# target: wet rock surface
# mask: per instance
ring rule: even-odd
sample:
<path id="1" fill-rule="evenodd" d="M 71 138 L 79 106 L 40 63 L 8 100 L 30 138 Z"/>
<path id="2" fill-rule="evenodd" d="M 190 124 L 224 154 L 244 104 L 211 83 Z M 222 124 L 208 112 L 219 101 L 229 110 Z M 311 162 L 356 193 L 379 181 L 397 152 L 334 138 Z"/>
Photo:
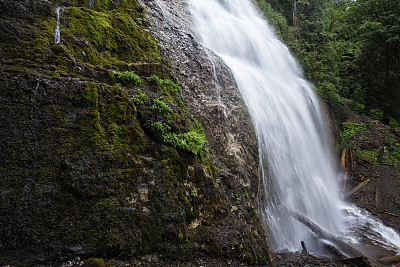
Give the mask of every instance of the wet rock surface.
<path id="1" fill-rule="evenodd" d="M 258 156 L 257 143 L 251 121 L 245 105 L 230 72 L 220 59 L 199 43 L 190 25 L 190 15 L 187 10 L 184 1 L 144 1 L 151 23 L 150 28 L 161 43 L 171 63 L 171 68 L 175 71 L 177 80 L 181 82 L 185 99 L 189 109 L 193 111 L 198 119 L 204 126 L 207 138 L 214 152 L 212 158 L 214 163 L 219 170 L 216 177 L 217 181 L 229 194 L 234 202 L 230 208 L 230 212 L 236 217 L 233 224 L 227 220 L 220 226 L 215 225 L 221 233 L 219 242 L 225 239 L 230 239 L 230 228 L 245 236 L 251 236 L 254 246 L 262 250 L 266 247 L 264 230 L 257 227 L 250 230 L 246 225 L 252 216 L 253 211 L 257 213 L 262 197 L 259 190 L 262 186 L 258 177 Z"/>
<path id="2" fill-rule="evenodd" d="M 257 146 L 246 109 L 226 67 L 197 42 L 189 27 L 183 3 L 179 1 L 8 1 L 0 1 L 0 29 L 0 114 L 1 122 L 0 191 L 0 265 L 78 265 L 92 258 L 97 263 L 115 258 L 115 264 L 147 264 L 163 266 L 189 265 L 270 265 L 271 256 L 258 211 L 260 182 L 257 175 Z M 196 154 L 165 142 L 162 131 L 153 125 L 158 122 L 169 126 L 175 135 L 204 129 L 206 143 L 203 150 Z M 140 85 L 121 85 L 115 71 L 136 71 L 142 81 Z M 150 78 L 152 74 L 182 87 L 183 100 L 178 91 L 167 92 L 153 83 Z M 64 6 L 60 19 L 61 44 L 53 44 L 57 6 Z M 169 104 L 171 112 L 167 114 L 152 108 L 157 99 Z M 219 76 L 214 76 L 213 68 L 218 69 Z"/>
<path id="3" fill-rule="evenodd" d="M 237 183 L 249 189 L 252 193 L 256 193 L 260 183 L 257 178 L 258 166 L 258 159 L 257 142 L 248 112 L 231 74 L 221 59 L 199 43 L 191 27 L 190 18 L 184 1 L 151 1 L 145 2 L 152 24 L 150 28 L 161 42 L 171 63 L 171 67 L 177 75 L 177 79 L 181 82 L 188 107 L 196 112 L 199 120 L 203 125 L 207 125 L 206 130 L 208 140 L 212 145 L 220 169 L 227 169 L 221 173 L 234 174 Z"/>
<path id="4" fill-rule="evenodd" d="M 350 264 L 346 264 L 340 261 L 326 258 L 317 257 L 313 255 L 298 252 L 296 253 L 279 253 L 275 255 L 275 263 L 277 267 L 306 266 L 312 267 L 317 266 L 354 266 Z"/>

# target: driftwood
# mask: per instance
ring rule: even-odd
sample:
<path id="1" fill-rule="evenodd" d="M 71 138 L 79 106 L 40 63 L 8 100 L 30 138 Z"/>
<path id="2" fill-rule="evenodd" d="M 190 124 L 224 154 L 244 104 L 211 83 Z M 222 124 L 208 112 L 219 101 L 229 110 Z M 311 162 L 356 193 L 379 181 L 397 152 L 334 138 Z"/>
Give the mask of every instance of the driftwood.
<path id="1" fill-rule="evenodd" d="M 304 241 L 301 241 L 302 251 L 303 254 L 308 254 L 308 252 L 305 244 Z"/>
<path id="2" fill-rule="evenodd" d="M 385 211 L 377 211 L 377 213 L 381 213 L 396 217 L 400 217 L 400 215 L 392 213 Z"/>
<path id="3" fill-rule="evenodd" d="M 368 169 L 371 168 L 364 164 L 364 162 L 365 162 L 371 165 L 373 165 L 370 161 L 362 159 L 358 160 L 360 159 L 356 158 L 356 161 L 362 165 L 366 168 Z"/>
<path id="4" fill-rule="evenodd" d="M 376 189 L 375 202 L 375 206 L 377 210 L 379 206 L 379 196 L 380 198 L 379 191 L 379 179 L 380 181 L 379 176 L 376 180 Z"/>
<path id="5" fill-rule="evenodd" d="M 346 155 L 347 149 L 345 148 L 343 148 L 341 155 L 341 164 L 343 169 L 345 170 L 346 168 Z"/>
<path id="6" fill-rule="evenodd" d="M 373 178 L 368 178 L 368 179 L 358 185 L 350 191 L 347 194 L 346 192 L 346 197 L 349 197 L 358 191 L 370 182 Z"/>
<path id="7" fill-rule="evenodd" d="M 311 229 L 320 239 L 324 239 L 328 241 L 336 247 L 338 247 L 341 252 L 348 257 L 359 257 L 363 256 L 362 253 L 340 240 L 335 236 L 330 233 L 315 223 L 310 219 L 303 214 L 300 213 L 296 211 L 289 211 L 290 216 L 291 216 Z"/>
<path id="8" fill-rule="evenodd" d="M 351 165 L 351 170 L 355 169 L 354 168 L 354 161 L 351 147 L 350 146 L 349 153 Z"/>
<path id="9" fill-rule="evenodd" d="M 345 148 L 343 148 L 341 155 L 341 163 L 342 167 L 345 172 L 345 176 L 343 189 L 344 193 L 346 189 L 347 178 L 346 161 L 346 157 L 347 149 Z"/>
<path id="10" fill-rule="evenodd" d="M 331 255 L 333 255 L 333 257 L 339 259 L 343 259 L 348 258 L 343 254 L 335 247 L 329 244 L 325 243 L 324 242 L 324 247 L 326 252 L 327 252 Z"/>
<path id="11" fill-rule="evenodd" d="M 387 264 L 397 263 L 400 262 L 400 255 L 395 255 L 397 256 L 384 257 L 380 259 L 379 260 L 379 261 L 384 263 Z"/>
<path id="12" fill-rule="evenodd" d="M 349 264 L 350 266 L 365 267 L 369 267 L 374 266 L 376 265 L 372 265 L 370 261 L 367 258 L 363 257 L 357 257 L 355 258 L 350 258 L 342 259 L 341 262 L 345 264 Z M 377 265 L 375 266 L 379 266 L 381 265 Z"/>
<path id="13" fill-rule="evenodd" d="M 339 253 L 347 257 L 352 258 L 358 258 L 366 260 L 369 264 L 368 266 L 379 267 L 380 265 L 375 262 L 371 259 L 362 254 L 361 252 L 355 249 L 327 231 L 314 222 L 306 216 L 297 211 L 287 210 L 290 216 L 291 216 L 311 229 L 320 239 L 326 240 L 331 243 L 333 247 L 337 249 Z"/>

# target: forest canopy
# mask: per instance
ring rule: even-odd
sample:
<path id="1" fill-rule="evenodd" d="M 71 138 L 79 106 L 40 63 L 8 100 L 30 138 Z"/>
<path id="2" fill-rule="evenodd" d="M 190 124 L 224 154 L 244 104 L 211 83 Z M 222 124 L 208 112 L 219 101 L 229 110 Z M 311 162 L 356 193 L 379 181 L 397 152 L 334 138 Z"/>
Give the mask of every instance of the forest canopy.
<path id="1" fill-rule="evenodd" d="M 342 104 L 352 109 L 369 115 L 386 123 L 399 125 L 400 116 L 400 1 L 388 0 L 254 0 L 257 5 L 278 34 L 291 49 L 304 69 L 306 77 L 313 83 L 324 100 L 333 106 Z"/>

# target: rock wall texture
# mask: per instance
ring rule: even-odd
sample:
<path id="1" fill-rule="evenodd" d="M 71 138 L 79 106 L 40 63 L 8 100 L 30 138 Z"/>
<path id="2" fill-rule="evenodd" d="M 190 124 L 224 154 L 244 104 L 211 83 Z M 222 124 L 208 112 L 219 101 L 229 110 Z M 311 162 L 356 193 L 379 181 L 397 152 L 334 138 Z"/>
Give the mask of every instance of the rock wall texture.
<path id="1" fill-rule="evenodd" d="M 221 61 L 196 41 L 183 1 L 137 0 L 64 0 L 0 0 L 0 204 L 0 265 L 53 265 L 78 256 L 83 259 L 91 257 L 125 260 L 135 263 L 217 263 L 271 264 L 271 256 L 258 213 L 259 190 L 257 145 L 246 108 L 228 70 Z M 57 6 L 59 8 L 60 44 L 54 44 Z"/>

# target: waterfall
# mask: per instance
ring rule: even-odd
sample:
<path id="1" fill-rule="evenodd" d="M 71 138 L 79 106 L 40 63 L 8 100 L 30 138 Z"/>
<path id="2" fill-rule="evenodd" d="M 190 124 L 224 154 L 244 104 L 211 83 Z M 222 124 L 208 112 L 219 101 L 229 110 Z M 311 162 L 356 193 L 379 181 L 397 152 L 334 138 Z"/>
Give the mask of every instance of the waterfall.
<path id="1" fill-rule="evenodd" d="M 62 7 L 57 7 L 56 10 L 56 27 L 54 33 L 54 42 L 55 44 L 59 44 L 61 40 L 60 39 L 60 10 L 62 13 L 63 9 Z"/>
<path id="2" fill-rule="evenodd" d="M 88 0 L 87 2 L 88 8 L 91 8 L 89 9 L 93 8 L 94 4 L 95 1 L 93 0 Z"/>
<path id="3" fill-rule="evenodd" d="M 263 217 L 273 239 L 273 247 L 277 250 L 298 250 L 303 240 L 311 249 L 314 242 L 312 231 L 288 215 L 288 210 L 295 210 L 305 215 L 332 233 L 337 233 L 342 227 L 342 217 L 340 213 L 341 202 L 337 182 L 337 173 L 331 159 L 318 100 L 310 86 L 302 76 L 302 72 L 287 48 L 276 36 L 273 31 L 260 16 L 250 1 L 242 0 L 188 0 L 189 7 L 198 36 L 203 44 L 219 55 L 231 69 L 252 118 L 258 139 L 260 163 L 260 170 L 263 180 L 266 199 Z"/>
<path id="4" fill-rule="evenodd" d="M 251 0 L 187 0 L 189 10 L 197 37 L 204 45 L 222 58 L 231 70 L 251 116 L 258 140 L 260 174 L 263 180 L 265 199 L 262 213 L 265 226 L 272 240 L 272 248 L 277 251 L 284 250 L 296 251 L 300 249 L 302 240 L 313 252 L 322 253 L 319 242 L 311 230 L 288 215 L 294 211 L 305 215 L 333 235 L 340 236 L 346 242 L 355 244 L 359 243 L 360 237 L 369 235 L 359 231 L 367 225 L 371 225 L 370 230 L 374 233 L 370 238 L 388 247 L 399 248 L 400 238 L 397 233 L 357 207 L 344 203 L 341 199 L 337 182 L 338 172 L 332 159 L 318 100 L 309 84 L 303 77 L 302 71 L 286 47 L 277 37 L 271 28 L 261 17 Z M 342 211 L 347 211 L 347 216 Z"/>

